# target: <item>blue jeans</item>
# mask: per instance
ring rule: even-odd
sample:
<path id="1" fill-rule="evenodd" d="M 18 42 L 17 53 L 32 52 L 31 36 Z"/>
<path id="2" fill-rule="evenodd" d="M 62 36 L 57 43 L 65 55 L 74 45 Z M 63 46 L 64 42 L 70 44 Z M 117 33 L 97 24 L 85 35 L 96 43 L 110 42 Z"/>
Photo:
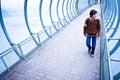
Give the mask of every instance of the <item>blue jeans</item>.
<path id="1" fill-rule="evenodd" d="M 87 35 L 86 40 L 86 44 L 89 49 L 93 48 L 92 49 L 91 54 L 94 54 L 95 49 L 96 45 L 96 42 L 97 36 L 90 37 L 92 36 Z M 92 47 L 91 44 L 91 38 L 92 40 Z"/>

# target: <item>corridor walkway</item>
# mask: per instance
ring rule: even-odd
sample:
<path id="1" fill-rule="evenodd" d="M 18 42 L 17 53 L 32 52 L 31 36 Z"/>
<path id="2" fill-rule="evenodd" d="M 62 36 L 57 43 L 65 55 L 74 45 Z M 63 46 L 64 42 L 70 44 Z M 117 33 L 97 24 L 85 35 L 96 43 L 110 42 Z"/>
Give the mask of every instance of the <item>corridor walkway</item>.
<path id="1" fill-rule="evenodd" d="M 38 51 L 37 50 L 35 55 L 28 59 L 10 74 L 7 76 L 6 76 L 5 80 L 100 80 L 100 42 L 99 38 L 97 41 L 97 45 L 96 49 L 95 56 L 94 58 L 91 58 L 88 53 L 87 48 L 85 44 L 85 38 L 83 35 L 83 27 L 85 19 L 89 16 L 89 11 L 92 9 L 96 9 L 98 12 L 98 16 L 100 19 L 100 6 L 98 5 L 96 5 L 91 7 L 84 12 L 69 24 L 61 31 L 52 38 L 41 48 Z"/>

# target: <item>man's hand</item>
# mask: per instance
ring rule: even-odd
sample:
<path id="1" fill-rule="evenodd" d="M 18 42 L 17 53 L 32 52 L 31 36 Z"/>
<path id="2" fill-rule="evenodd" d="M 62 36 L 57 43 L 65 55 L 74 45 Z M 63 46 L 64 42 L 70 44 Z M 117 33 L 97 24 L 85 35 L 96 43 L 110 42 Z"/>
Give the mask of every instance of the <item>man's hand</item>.
<path id="1" fill-rule="evenodd" d="M 98 39 L 100 39 L 100 34 L 98 34 Z"/>
<path id="2" fill-rule="evenodd" d="M 100 37 L 100 34 L 98 34 L 98 37 Z"/>

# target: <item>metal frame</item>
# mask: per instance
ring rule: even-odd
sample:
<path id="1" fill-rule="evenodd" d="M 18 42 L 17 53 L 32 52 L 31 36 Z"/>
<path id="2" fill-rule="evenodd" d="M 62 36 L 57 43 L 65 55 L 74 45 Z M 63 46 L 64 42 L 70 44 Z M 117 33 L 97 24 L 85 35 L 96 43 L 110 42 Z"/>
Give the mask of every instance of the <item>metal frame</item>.
<path id="1" fill-rule="evenodd" d="M 74 18 L 74 17 L 72 13 L 72 8 L 71 10 L 72 6 L 72 0 L 70 0 L 70 4 L 69 9 L 70 7 L 70 13 L 73 20 Z"/>
<path id="2" fill-rule="evenodd" d="M 74 4 L 73 2 L 74 6 L 74 8 L 73 9 L 75 17 L 79 16 L 77 14 L 76 8 L 76 4 L 77 0 L 74 0 Z"/>
<path id="3" fill-rule="evenodd" d="M 110 40 L 118 40 L 113 49 L 110 51 L 109 50 L 104 48 L 104 50 L 108 50 L 107 54 L 108 54 L 108 57 L 106 58 L 108 60 L 108 63 L 107 64 L 109 66 L 109 69 L 108 70 L 106 69 L 107 68 L 107 66 L 101 68 L 104 68 L 103 70 L 101 69 L 101 72 L 104 70 L 107 70 L 106 72 L 109 72 L 109 74 L 107 73 L 106 74 L 108 74 L 108 76 L 105 75 L 106 75 L 101 73 L 101 75 L 103 75 L 103 76 L 101 76 L 102 78 L 101 80 L 113 80 L 113 78 L 115 78 L 115 76 L 112 75 L 112 66 L 111 66 L 111 61 L 120 62 L 120 60 L 112 59 L 110 57 L 111 55 L 114 54 L 116 50 L 120 47 L 120 38 L 113 38 L 117 30 L 118 30 L 118 27 L 119 27 L 119 22 L 120 22 L 119 16 L 120 17 L 120 13 L 118 12 L 120 8 L 120 5 L 119 4 L 120 4 L 120 1 L 119 0 L 113 0 L 112 2 L 111 0 L 102 0 L 102 2 L 101 2 L 102 4 L 101 5 L 105 7 L 102 7 L 102 10 L 104 12 L 104 15 L 103 16 L 105 16 L 106 18 L 104 18 L 106 23 L 106 26 L 103 27 L 108 27 L 108 28 L 106 28 L 104 30 L 107 29 L 106 31 L 108 33 L 110 30 L 113 29 L 113 31 L 112 33 L 108 39 L 106 38 L 106 41 L 105 44 L 107 44 L 106 46 L 108 46 L 108 43 Z M 116 18 L 118 18 L 117 20 L 117 23 L 114 23 Z M 115 25 L 115 28 L 112 28 L 113 25 Z M 101 65 L 104 65 L 104 62 L 103 63 L 101 63 Z M 104 55 L 102 57 L 104 59 L 105 56 Z M 108 26 L 109 23 L 111 24 Z M 111 4 L 114 6 L 111 6 Z M 109 76 L 109 79 L 108 79 L 108 76 Z M 104 41 L 102 40 L 102 42 Z M 106 54 L 105 52 L 104 54 Z M 116 76 L 118 75 L 116 74 Z M 111 20 L 111 19 L 113 19 Z M 110 6 L 111 6 L 111 7 Z M 109 14 L 108 14 L 109 13 Z M 104 24 L 104 23 L 103 23 Z M 106 34 L 106 33 L 105 33 Z M 103 45 L 104 46 L 104 45 Z M 101 62 L 102 62 L 102 61 Z"/>
<path id="4" fill-rule="evenodd" d="M 71 5 L 73 5 L 72 10 L 73 10 L 74 18 L 77 16 L 75 12 L 75 4 L 76 0 L 73 0 L 73 4 Z"/>
<path id="5" fill-rule="evenodd" d="M 109 21 L 110 22 L 112 22 L 112 23 L 109 27 L 110 28 L 112 27 L 114 23 L 113 23 L 115 21 L 116 12 L 116 8 L 114 10 L 114 7 L 116 7 L 114 1 L 113 3 L 111 1 L 111 4 L 113 4 L 115 5 L 112 7 L 113 12 L 112 10 L 112 13 L 111 17 Z M 108 32 L 111 30 L 109 29 L 107 29 L 107 33 Z M 112 18 L 113 18 L 113 19 L 112 20 Z M 107 26 L 107 25 L 106 24 L 106 26 Z"/>
<path id="6" fill-rule="evenodd" d="M 58 31 L 55 25 L 54 26 L 54 22 L 52 18 L 52 10 L 51 12 L 52 6 L 52 1 L 54 0 L 50 0 L 50 4 L 49 9 L 50 17 L 52 24 L 56 31 Z"/>
<path id="7" fill-rule="evenodd" d="M 27 4 L 28 0 L 24 0 L 24 15 L 26 24 L 28 31 L 32 37 L 33 40 L 36 44 L 37 45 L 39 46 L 40 45 L 36 40 L 33 35 L 32 30 L 31 32 L 28 20 L 27 9 Z"/>
<path id="8" fill-rule="evenodd" d="M 110 21 L 111 22 L 113 21 L 111 21 L 113 16 L 113 12 L 112 7 L 114 6 L 110 6 L 109 9 L 110 13 L 109 11 L 109 16 L 105 23 L 106 23 L 105 26 L 108 26 Z M 110 3 L 109 1 L 109 5 L 111 5 L 112 1 L 112 0 L 111 1 Z M 113 2 L 113 4 L 114 4 L 114 3 Z"/>
<path id="9" fill-rule="evenodd" d="M 66 22 L 66 20 L 64 14 L 64 4 L 65 0 L 62 0 L 62 13 L 63 19 L 62 19 L 64 23 L 63 26 L 65 26 Z"/>
<path id="10" fill-rule="evenodd" d="M 50 36 L 46 29 L 43 23 L 42 16 L 42 6 L 43 0 L 40 1 L 39 11 L 40 21 L 43 28 L 48 37 L 51 37 L 51 34 Z"/>
<path id="11" fill-rule="evenodd" d="M 1 4 L 2 6 L 1 1 L 1 0 L 0 1 L 0 22 L 4 33 L 7 39 L 11 46 L 15 45 L 14 44 L 11 40 L 9 35 L 6 29 L 3 19 L 2 15 L 2 11 Z"/>
<path id="12" fill-rule="evenodd" d="M 71 4 L 72 0 L 69 0 L 68 5 L 68 9 L 69 7 L 68 12 L 69 16 L 72 22 L 73 18 L 71 10 Z"/>
<path id="13" fill-rule="evenodd" d="M 43 5 L 42 7 L 43 0 L 40 0 L 39 7 L 39 16 L 41 24 L 43 28 L 43 30 L 37 33 L 32 33 L 31 29 L 30 28 L 29 20 L 28 19 L 27 8 L 28 4 L 28 0 L 24 0 L 24 15 L 26 26 L 30 35 L 30 37 L 21 42 L 17 44 L 14 44 L 11 39 L 7 31 L 3 18 L 2 13 L 2 9 L 0 4 L 0 22 L 2 27 L 3 33 L 4 31 L 5 36 L 7 39 L 11 47 L 11 48 L 5 51 L 0 54 L 0 59 L 1 59 L 3 63 L 6 68 L 6 70 L 2 73 L 0 75 L 0 79 L 2 76 L 2 78 L 11 71 L 22 62 L 31 55 L 39 48 L 54 35 L 52 34 L 51 30 L 51 28 L 54 27 L 55 31 L 56 29 L 56 34 L 59 31 L 54 24 L 53 19 L 51 14 L 53 13 L 51 12 L 53 0 L 50 1 L 49 10 L 50 19 L 52 23 L 53 26 L 51 26 L 48 27 L 48 29 L 51 33 L 51 34 L 49 34 L 46 27 L 44 26 L 42 14 L 42 9 Z M 62 14 L 64 18 L 64 19 L 67 23 L 66 24 L 70 23 L 69 22 L 69 21 L 67 21 L 65 14 L 64 16 L 65 11 L 64 13 L 64 8 L 66 8 L 67 16 L 68 17 L 70 21 L 75 18 L 74 17 L 73 14 L 77 17 L 79 15 L 77 15 L 75 7 L 76 3 L 77 0 L 73 1 L 73 0 L 67 0 L 66 5 L 65 7 L 65 0 L 63 0 L 62 5 Z M 3 58 L 3 56 L 5 56 L 11 52 L 14 52 L 19 58 L 20 60 L 15 62 L 15 64 L 10 67 L 9 68 Z M 36 44 L 35 48 L 34 48 L 31 50 L 27 52 L 29 53 L 25 54 L 23 53 L 22 46 L 25 44 L 29 43 L 29 41 L 34 41 L 32 42 Z M 59 8 L 59 2 L 60 0 L 57 1 L 56 11 L 57 17 L 59 21 L 56 23 L 59 24 L 59 23 L 63 26 L 61 27 L 65 26 L 65 25 L 61 23 L 61 19 L 59 17 L 59 11 L 58 6 Z M 41 42 L 40 37 L 41 34 L 44 33 L 44 31 L 47 36 L 47 40 L 46 38 L 45 40 Z M 72 16 L 72 19 L 71 19 L 68 12 L 69 6 L 70 8 L 70 13 Z M 70 4 L 68 4 L 69 2 L 70 1 Z M 73 11 L 73 12 L 71 11 L 72 9 Z M 37 39 L 34 38 L 37 37 Z M 1 5 L 1 0 L 0 3 Z M 38 42 L 37 40 L 38 38 Z"/>
<path id="14" fill-rule="evenodd" d="M 105 32 L 105 26 L 103 21 L 104 19 L 103 10 L 101 7 L 102 20 L 101 20 L 103 28 L 102 30 L 102 34 L 101 37 L 102 35 L 101 39 L 101 43 L 100 41 L 101 45 L 101 51 L 100 49 L 101 57 L 100 63 L 101 67 L 100 71 L 101 69 L 101 75 L 100 73 L 101 79 L 102 80 L 112 80 L 111 74 L 112 76 L 111 71 L 110 60 L 109 55 L 108 48 L 107 44 L 108 46 Z M 101 5 L 102 5 L 102 4 L 101 3 Z M 105 73 L 106 72 L 108 73 Z"/>
<path id="15" fill-rule="evenodd" d="M 70 21 L 72 21 L 69 15 L 68 8 L 68 6 L 69 0 L 67 0 L 66 8 L 67 12 L 67 15 L 69 16 L 67 16 Z"/>
<path id="16" fill-rule="evenodd" d="M 63 6 L 66 11 L 64 13 L 64 15 L 67 12 L 67 8 L 66 7 L 67 6 L 67 3 L 65 4 L 65 1 L 68 1 L 68 0 L 64 0 L 64 3 L 63 4 L 65 5 Z M 67 22 L 68 25 L 69 21 L 67 20 L 68 17 L 67 16 L 64 16 L 66 22 Z M 66 6 L 65 6 L 66 5 Z"/>
<path id="17" fill-rule="evenodd" d="M 120 14 L 118 12 L 118 21 L 116 25 L 116 27 L 110 37 L 111 38 L 114 36 L 119 26 L 120 18 Z M 117 13 L 120 8 L 120 5 L 117 5 Z M 119 0 L 115 3 L 120 3 L 120 0 Z"/>
<path id="18" fill-rule="evenodd" d="M 79 0 L 77 0 L 75 1 L 75 5 L 76 17 L 78 14 L 78 6 Z"/>
<path id="19" fill-rule="evenodd" d="M 2 15 L 2 11 L 1 2 L 0 0 L 0 22 L 4 33 L 9 43 L 16 53 L 19 57 L 20 59 L 21 57 L 21 56 L 17 49 L 14 47 L 15 45 L 11 40 L 6 28 L 4 22 Z"/>
<path id="20" fill-rule="evenodd" d="M 59 16 L 59 4 L 60 0 L 58 0 L 57 5 L 57 11 L 56 9 L 58 19 L 62 27 L 64 26 L 61 21 L 61 20 Z"/>
<path id="21" fill-rule="evenodd" d="M 65 16 L 64 11 L 64 7 L 65 3 L 64 5 L 65 1 L 66 0 L 63 0 L 62 7 L 62 13 L 64 17 L 66 23 L 68 23 Z"/>
<path id="22" fill-rule="evenodd" d="M 120 46 L 120 39 L 118 39 L 118 41 L 114 47 L 110 52 L 110 55 L 114 54 L 114 53 Z M 114 40 L 116 40 L 115 38 Z"/>

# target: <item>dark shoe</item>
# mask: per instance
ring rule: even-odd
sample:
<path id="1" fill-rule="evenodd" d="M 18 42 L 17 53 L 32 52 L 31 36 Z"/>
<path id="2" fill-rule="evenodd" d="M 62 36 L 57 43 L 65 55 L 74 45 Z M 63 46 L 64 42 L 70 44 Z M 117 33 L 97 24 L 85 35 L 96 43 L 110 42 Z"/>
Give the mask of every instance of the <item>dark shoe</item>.
<path id="1" fill-rule="evenodd" d="M 90 54 L 90 58 L 91 56 L 93 59 L 94 55 L 95 54 Z"/>
<path id="2" fill-rule="evenodd" d="M 91 52 L 90 57 L 94 58 L 92 57 L 94 57 L 94 53 Z"/>
<path id="3" fill-rule="evenodd" d="M 88 48 L 88 52 L 90 55 L 91 48 Z"/>

